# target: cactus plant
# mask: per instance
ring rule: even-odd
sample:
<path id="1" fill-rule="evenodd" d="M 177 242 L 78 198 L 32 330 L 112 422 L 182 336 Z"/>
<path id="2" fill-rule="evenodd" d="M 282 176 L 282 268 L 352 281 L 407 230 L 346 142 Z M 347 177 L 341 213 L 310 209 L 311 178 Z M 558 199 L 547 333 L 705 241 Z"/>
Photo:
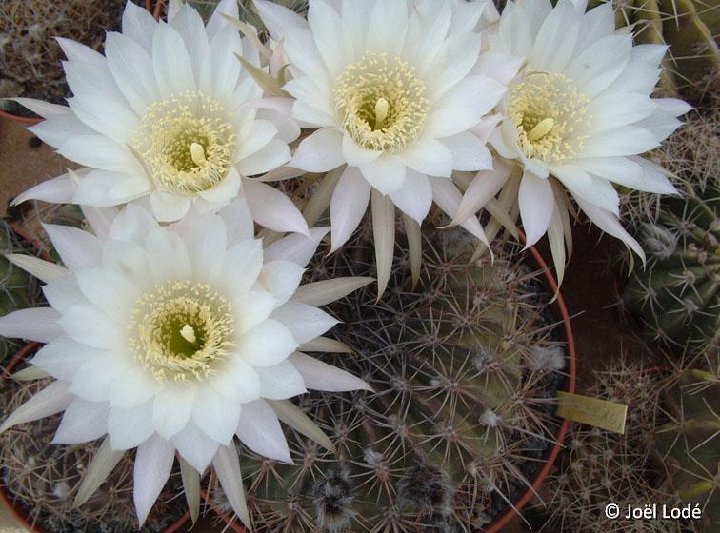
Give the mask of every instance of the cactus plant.
<path id="1" fill-rule="evenodd" d="M 624 520 L 628 506 L 639 506 L 654 502 L 673 503 L 673 496 L 658 488 L 664 478 L 664 471 L 651 461 L 652 438 L 659 394 L 667 387 L 668 377 L 647 368 L 641 363 L 630 362 L 625 355 L 611 361 L 606 368 L 594 372 L 592 383 L 584 394 L 629 406 L 626 433 L 622 435 L 584 425 L 575 425 L 569 434 L 567 448 L 561 460 L 559 472 L 549 478 L 544 487 L 543 501 L 533 509 L 543 514 L 543 531 L 571 531 L 581 533 L 594 533 L 598 531 L 617 532 L 650 532 L 663 533 L 680 532 L 682 528 L 680 522 L 662 520 L 659 516 L 652 520 Z M 604 508 L 610 503 L 617 504 L 622 514 L 617 520 L 608 520 Z"/>
<path id="2" fill-rule="evenodd" d="M 645 325 L 645 330 L 649 337 L 677 350 L 686 351 L 686 346 L 702 347 L 718 337 L 720 322 L 720 199 L 715 188 L 707 188 L 704 198 L 689 190 L 687 199 L 675 199 L 668 202 L 657 223 L 645 226 L 642 241 L 650 256 L 648 267 L 642 271 L 636 271 L 626 288 L 624 298 L 629 309 L 640 316 Z"/>
<path id="3" fill-rule="evenodd" d="M 38 305 L 41 300 L 40 290 L 36 280 L 25 271 L 11 264 L 4 254 L 26 252 L 27 250 L 6 220 L 0 220 L 0 316 L 3 316 L 14 310 Z M 21 345 L 19 341 L 1 337 L 0 342 L 0 363 L 14 353 Z"/>
<path id="4" fill-rule="evenodd" d="M 702 519 L 694 524 L 697 531 L 717 531 L 720 527 L 720 376 L 715 372 L 694 368 L 683 371 L 676 385 L 665 392 L 663 405 L 671 421 L 657 428 L 655 437 L 658 456 L 668 470 L 668 483 L 682 501 L 693 505 L 697 504 L 702 511 Z"/>
<path id="5" fill-rule="evenodd" d="M 347 394 L 314 393 L 301 400 L 300 407 L 330 435 L 337 448 L 337 455 L 326 453 L 297 432 L 291 435 L 293 465 L 284 465 L 245 452 L 241 460 L 253 522 L 253 531 L 400 531 L 462 531 L 479 529 L 506 508 L 532 478 L 553 438 L 552 397 L 561 377 L 557 371 L 564 366 L 564 350 L 551 334 L 553 318 L 544 307 L 549 299 L 536 275 L 498 249 L 492 266 L 489 257 L 476 266 L 468 266 L 466 257 L 444 255 L 455 246 L 471 250 L 470 241 L 456 231 L 440 231 L 425 243 L 424 271 L 419 290 L 413 290 L 407 255 L 400 256 L 390 288 L 379 303 L 373 287 L 359 290 L 329 307 L 334 315 L 346 323 L 337 327 L 337 340 L 327 340 L 339 350 L 327 362 L 362 376 L 376 391 Z M 309 276 L 314 282 L 338 276 L 367 275 L 373 271 L 372 243 L 367 226 L 352 245 L 331 255 L 319 254 L 311 264 Z M 343 345 L 351 347 L 355 353 L 344 353 Z"/>
<path id="6" fill-rule="evenodd" d="M 76 491 L 100 442 L 80 445 L 48 445 L 60 421 L 61 413 L 39 421 L 14 427 L 0 435 L 0 482 L 10 494 L 12 501 L 26 512 L 28 521 L 54 533 L 73 533 L 79 531 L 88 531 L 99 533 L 124 531 L 141 531 L 145 533 L 160 531 L 182 517 L 187 509 L 184 499 L 177 496 L 183 488 L 179 472 L 173 475 L 163 491 L 147 523 L 139 530 L 134 510 L 132 493 L 133 461 L 129 454 L 125 454 L 111 474 L 109 481 L 103 484 L 86 503 L 78 507 L 73 506 Z M 45 380 L 32 382 L 6 382 L 2 389 L 2 418 L 6 416 L 50 381 Z"/>
<path id="7" fill-rule="evenodd" d="M 661 76 L 661 90 L 670 95 L 681 93 L 683 97 L 698 100 L 717 89 L 720 81 L 720 53 L 716 41 L 720 28 L 718 17 L 720 13 L 720 4 L 715 0 L 616 0 L 614 4 L 616 8 L 616 25 L 633 27 L 636 44 L 667 44 L 670 48 L 664 63 L 665 68 Z"/>

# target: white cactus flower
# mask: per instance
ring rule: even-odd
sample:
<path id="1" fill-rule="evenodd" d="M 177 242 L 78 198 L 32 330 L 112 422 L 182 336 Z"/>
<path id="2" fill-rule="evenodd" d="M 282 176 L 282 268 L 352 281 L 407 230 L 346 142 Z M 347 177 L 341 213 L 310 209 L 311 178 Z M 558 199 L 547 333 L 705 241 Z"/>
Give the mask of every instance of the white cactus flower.
<path id="1" fill-rule="evenodd" d="M 139 521 L 142 525 L 169 475 L 177 451 L 185 478 L 197 480 L 211 463 L 236 512 L 249 524 L 234 439 L 267 458 L 290 462 L 290 452 L 278 418 L 332 450 L 330 440 L 288 399 L 312 389 L 336 391 L 370 388 L 362 380 L 305 354 L 302 350 L 338 349 L 338 343 L 320 336 L 338 322 L 319 307 L 371 281 L 367 278 L 342 278 L 299 287 L 304 268 L 327 229 L 313 229 L 310 236 L 291 234 L 265 248 L 255 237 L 247 205 L 239 199 L 216 214 L 191 212 L 182 222 L 163 227 L 144 209 L 130 204 L 108 223 L 100 217 L 89 217 L 96 235 L 71 227 L 45 226 L 65 266 L 55 265 L 26 255 L 9 255 L 10 260 L 42 280 L 50 307 L 23 309 L 0 318 L 0 335 L 45 343 L 23 371 L 50 376 L 55 380 L 9 416 L 0 430 L 65 411 L 53 443 L 73 444 L 105 439 L 80 488 L 77 504 L 89 498 L 126 450 L 137 447 L 134 471 L 134 500 Z"/>
<path id="2" fill-rule="evenodd" d="M 587 2 L 583 0 L 559 0 L 555 8 L 546 0 L 524 0 L 508 3 L 491 38 L 492 49 L 523 59 L 523 65 L 497 109 L 505 118 L 489 140 L 500 156 L 515 163 L 516 172 L 507 172 L 505 165 L 497 165 L 502 182 L 511 176 L 506 186 L 517 188 L 512 200 L 518 208 L 529 246 L 548 232 L 554 261 L 561 281 L 565 260 L 565 240 L 570 240 L 569 205 L 568 193 L 592 222 L 611 235 L 622 240 L 644 260 L 643 250 L 619 223 L 619 198 L 613 184 L 656 193 L 676 193 L 662 168 L 642 157 L 643 153 L 655 148 L 681 124 L 676 117 L 688 111 L 690 107 L 682 100 L 650 97 L 660 75 L 659 64 L 666 50 L 665 46 L 651 45 L 633 46 L 630 28 L 616 29 L 610 2 L 586 12 Z M 472 196 L 480 198 L 486 188 L 496 186 L 493 180 L 477 176 L 463 202 L 481 208 Z"/>
<path id="3" fill-rule="evenodd" d="M 287 56 L 292 79 L 284 87 L 293 98 L 292 116 L 304 127 L 316 129 L 301 142 L 288 166 L 312 172 L 335 171 L 328 179 L 337 181 L 326 196 L 330 211 L 332 251 L 344 245 L 371 205 L 380 293 L 384 291 L 389 277 L 393 250 L 396 206 L 402 211 L 411 242 L 411 256 L 419 257 L 420 226 L 426 217 L 433 201 L 453 218 L 462 197 L 452 179 L 453 170 L 472 171 L 492 168 L 492 159 L 485 140 L 499 118 L 487 115 L 506 93 L 506 85 L 519 67 L 519 61 L 484 50 L 483 34 L 477 30 L 498 15 L 490 2 L 378 0 L 366 2 L 331 0 L 310 0 L 308 21 L 286 9 L 265 0 L 254 1 L 274 40 L 280 42 Z M 474 217 L 465 219 L 464 226 L 479 239 L 486 240 L 481 224 Z"/>
<path id="4" fill-rule="evenodd" d="M 172 1 L 169 22 L 155 21 L 149 12 L 128 1 L 123 17 L 123 33 L 108 32 L 104 56 L 72 40 L 57 39 L 68 58 L 64 65 L 67 81 L 73 95 L 64 107 L 21 97 L 15 100 L 47 119 L 30 130 L 65 157 L 87 168 L 80 171 L 78 181 L 68 174 L 38 185 L 18 197 L 15 202 L 36 199 L 100 207 L 136 202 L 149 207 L 157 219 L 165 223 L 181 219 L 193 205 L 199 211 L 217 211 L 239 195 L 244 195 L 257 223 L 278 231 L 308 231 L 305 221 L 290 200 L 278 190 L 246 177 L 276 168 L 291 159 L 288 143 L 299 135 L 299 129 L 290 120 L 274 120 L 276 113 L 259 107 L 263 92 L 234 54 L 242 55 L 252 65 L 260 66 L 259 53 L 225 17 L 238 17 L 237 1 L 223 0 L 218 4 L 206 27 L 196 9 Z"/>

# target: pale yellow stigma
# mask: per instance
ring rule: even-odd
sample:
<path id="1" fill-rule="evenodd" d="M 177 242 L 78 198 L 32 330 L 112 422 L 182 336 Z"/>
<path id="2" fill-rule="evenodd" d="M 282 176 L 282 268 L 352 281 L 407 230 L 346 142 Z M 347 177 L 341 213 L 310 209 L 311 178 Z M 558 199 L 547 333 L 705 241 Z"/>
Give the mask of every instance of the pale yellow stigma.
<path id="1" fill-rule="evenodd" d="M 176 193 L 191 194 L 210 189 L 224 180 L 230 168 L 235 147 L 235 137 L 232 127 L 227 120 L 227 112 L 217 100 L 197 91 L 188 91 L 180 94 L 174 94 L 163 100 L 148 106 L 139 127 L 130 143 L 135 152 L 142 160 L 156 187 Z"/>
<path id="2" fill-rule="evenodd" d="M 192 345 L 197 345 L 197 340 L 194 329 L 191 325 L 187 324 L 181 328 L 180 333 L 185 340 Z"/>
<path id="3" fill-rule="evenodd" d="M 528 138 L 532 141 L 537 141 L 541 139 L 551 131 L 555 124 L 554 120 L 551 118 L 546 118 L 536 125 L 528 134 Z"/>
<path id="4" fill-rule="evenodd" d="M 587 129 L 589 122 L 589 115 L 587 109 L 589 98 L 578 91 L 573 81 L 569 77 L 559 73 L 533 72 L 525 76 L 523 82 L 513 88 L 511 92 L 508 116 L 518 131 L 518 144 L 527 157 L 537 159 L 550 164 L 571 158 L 581 150 L 587 138 Z"/>
<path id="5" fill-rule="evenodd" d="M 198 167 L 199 167 L 207 163 L 207 161 L 204 148 L 199 144 L 193 141 L 190 146 L 190 152 L 191 158 L 193 162 Z"/>
<path id="6" fill-rule="evenodd" d="M 228 301 L 210 286 L 200 283 L 174 282 L 159 286 L 147 293 L 135 303 L 128 329 L 129 337 L 128 344 L 136 359 L 160 382 L 186 383 L 193 381 L 202 381 L 217 372 L 218 367 L 227 356 L 234 327 L 232 311 Z"/>
<path id="7" fill-rule="evenodd" d="M 401 150 L 414 142 L 422 128 L 429 112 L 429 103 L 424 82 L 418 78 L 414 67 L 402 58 L 383 53 L 367 52 L 358 61 L 347 66 L 335 81 L 333 95 L 336 112 L 340 121 L 356 144 L 369 149 L 389 152 Z"/>

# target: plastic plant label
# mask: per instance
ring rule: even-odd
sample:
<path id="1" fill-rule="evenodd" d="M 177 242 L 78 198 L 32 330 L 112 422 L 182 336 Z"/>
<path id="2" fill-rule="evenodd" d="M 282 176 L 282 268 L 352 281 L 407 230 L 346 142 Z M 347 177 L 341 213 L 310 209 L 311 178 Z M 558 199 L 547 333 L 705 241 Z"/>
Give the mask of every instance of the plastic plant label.
<path id="1" fill-rule="evenodd" d="M 590 425 L 624 435 L 628 406 L 585 396 L 558 391 L 559 404 L 557 410 L 557 415 L 571 421 Z"/>

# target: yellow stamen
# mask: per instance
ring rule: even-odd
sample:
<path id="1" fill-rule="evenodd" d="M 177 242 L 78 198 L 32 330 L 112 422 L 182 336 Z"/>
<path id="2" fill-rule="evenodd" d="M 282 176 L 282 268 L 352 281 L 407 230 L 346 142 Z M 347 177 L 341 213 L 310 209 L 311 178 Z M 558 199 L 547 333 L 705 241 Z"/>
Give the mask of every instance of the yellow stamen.
<path id="1" fill-rule="evenodd" d="M 546 118 L 540 122 L 533 128 L 528 132 L 528 138 L 532 141 L 537 141 L 543 138 L 547 134 L 551 131 L 555 124 L 554 120 L 551 118 Z"/>
<path id="2" fill-rule="evenodd" d="M 524 80 L 512 89 L 508 110 L 508 117 L 517 130 L 519 147 L 527 157 L 538 159 L 550 164 L 571 158 L 581 151 L 587 138 L 587 129 L 592 120 L 588 112 L 589 98 L 578 90 L 574 81 L 564 74 L 548 72 L 530 72 L 524 76 Z"/>
<path id="3" fill-rule="evenodd" d="M 376 102 L 375 107 L 375 129 L 381 128 L 384 122 L 388 115 L 389 107 L 389 102 L 384 98 L 380 97 Z"/>
<path id="4" fill-rule="evenodd" d="M 198 167 L 204 165 L 207 161 L 205 154 L 204 148 L 199 144 L 193 141 L 190 146 L 190 154 L 192 160 Z"/>
<path id="5" fill-rule="evenodd" d="M 342 73 L 336 78 L 333 93 L 335 108 L 338 119 L 356 144 L 368 149 L 387 152 L 400 151 L 415 141 L 423 126 L 429 112 L 430 105 L 425 84 L 418 76 L 413 65 L 399 57 L 385 53 L 367 52 L 357 61 L 348 65 Z"/>
<path id="6" fill-rule="evenodd" d="M 220 102 L 198 91 L 188 91 L 169 95 L 169 96 L 148 106 L 138 129 L 130 142 L 130 146 L 142 161 L 157 188 L 181 194 L 192 194 L 212 188 L 224 180 L 233 162 L 232 158 L 235 151 L 236 136 L 228 119 L 228 112 Z"/>

